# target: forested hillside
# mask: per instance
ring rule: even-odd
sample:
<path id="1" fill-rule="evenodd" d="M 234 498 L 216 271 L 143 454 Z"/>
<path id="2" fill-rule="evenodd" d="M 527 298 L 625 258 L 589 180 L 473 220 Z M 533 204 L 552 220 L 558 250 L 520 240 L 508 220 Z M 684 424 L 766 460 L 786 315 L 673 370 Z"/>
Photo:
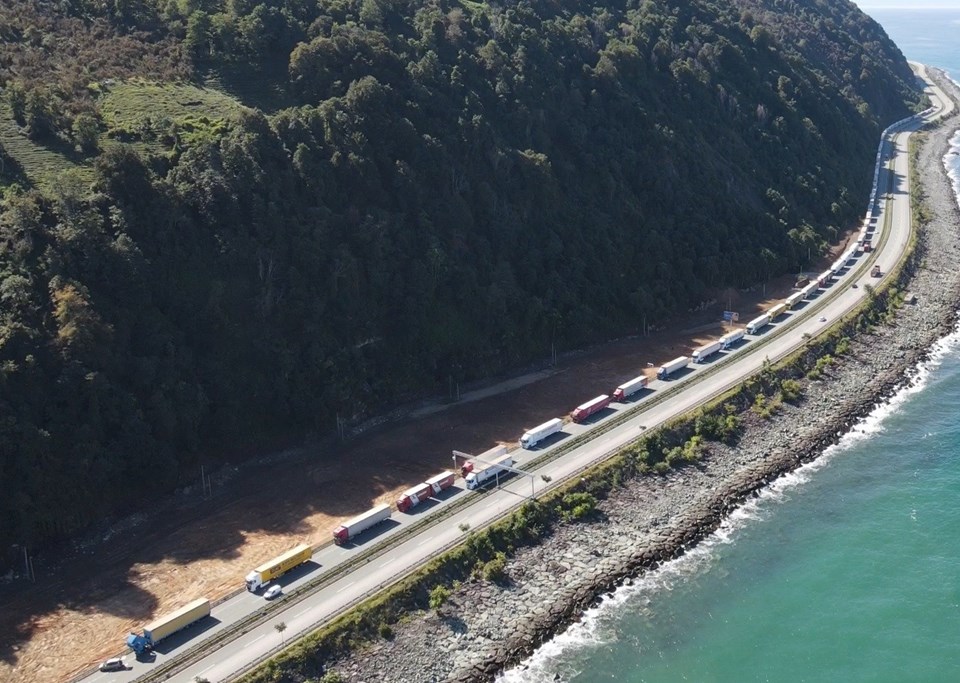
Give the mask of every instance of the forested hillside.
<path id="1" fill-rule="evenodd" d="M 908 66 L 880 28 L 845 0 L 649 0 L 593 3 L 538 0 L 491 4 L 462 0 L 8 0 L 0 11 L 0 184 L 0 546 L 55 538 L 175 487 L 203 459 L 333 429 L 336 415 L 356 420 L 408 398 L 519 366 L 549 353 L 628 333 L 695 305 L 721 286 L 747 286 L 806 265 L 864 210 L 879 131 L 920 102 Z M 221 83 L 240 103 L 206 90 L 204 114 L 188 114 L 201 100 L 154 87 L 140 114 L 130 114 L 135 93 L 158 81 L 201 84 Z"/>

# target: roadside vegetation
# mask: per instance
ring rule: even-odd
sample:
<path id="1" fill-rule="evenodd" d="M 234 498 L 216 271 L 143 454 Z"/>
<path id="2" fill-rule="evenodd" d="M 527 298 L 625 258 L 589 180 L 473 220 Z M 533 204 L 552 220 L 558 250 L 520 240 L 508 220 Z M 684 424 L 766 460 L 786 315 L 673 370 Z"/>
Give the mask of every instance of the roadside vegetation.
<path id="1" fill-rule="evenodd" d="M 869 187 L 877 133 L 920 101 L 910 70 L 880 28 L 848 4 L 798 0 L 775 10 L 756 0 L 646 2 L 636 6 L 569 7 L 529 0 L 508 7 L 443 0 L 405 4 L 374 0 L 333 3 L 138 0 L 126 2 L 12 0 L 0 10 L 0 377 L 0 549 L 17 542 L 35 548 L 185 484 L 204 460 L 334 431 L 337 419 L 358 420 L 396 404 L 546 357 L 551 347 L 572 348 L 627 333 L 700 303 L 711 288 L 747 286 L 810 264 L 839 231 L 856 222 Z M 694 432 L 678 442 L 651 443 L 632 460 L 652 470 L 696 461 L 708 436 Z M 702 429 L 732 439 L 734 416 L 724 413 Z M 216 81 L 233 96 L 202 85 Z"/>

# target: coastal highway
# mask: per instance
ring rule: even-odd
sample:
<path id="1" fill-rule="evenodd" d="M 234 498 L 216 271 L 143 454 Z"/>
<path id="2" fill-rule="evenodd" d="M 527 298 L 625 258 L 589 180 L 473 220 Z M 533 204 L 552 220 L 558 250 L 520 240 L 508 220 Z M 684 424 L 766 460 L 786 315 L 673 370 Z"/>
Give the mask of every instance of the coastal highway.
<path id="1" fill-rule="evenodd" d="M 649 429 L 691 409 L 734 386 L 761 368 L 764 362 L 785 356 L 859 303 L 867 295 L 863 285 L 878 282 L 869 276 L 870 265 L 877 263 L 885 274 L 895 268 L 909 243 L 911 210 L 909 198 L 908 133 L 930 120 L 953 111 L 953 102 L 930 84 L 926 90 L 936 109 L 892 127 L 881 147 L 877 190 L 867 214 L 876 217 L 877 230 L 872 237 L 878 251 L 859 255 L 831 286 L 812 301 L 802 304 L 730 352 L 717 353 L 712 362 L 693 367 L 672 381 L 655 381 L 634 403 L 616 404 L 585 425 L 566 424 L 563 432 L 540 451 L 515 451 L 519 469 L 621 411 L 637 411 L 625 422 L 536 468 L 532 477 L 515 476 L 500 489 L 481 496 L 455 488 L 439 500 L 413 508 L 413 514 L 394 513 L 392 520 L 361 536 L 357 546 L 325 546 L 316 552 L 311 562 L 279 580 L 289 597 L 280 598 L 280 607 L 266 618 L 250 623 L 238 637 L 234 627 L 267 604 L 261 596 L 243 592 L 214 607 L 212 617 L 160 643 L 155 661 L 138 663 L 129 654 L 126 661 L 133 667 L 124 672 L 92 674 L 85 681 L 169 680 L 190 683 L 199 677 L 213 682 L 229 680 L 276 650 L 283 641 L 289 642 L 421 565 L 428 558 L 464 539 L 463 525 L 478 530 L 518 506 L 532 494 L 539 494 L 581 471 L 637 438 L 643 428 Z M 302 599 L 295 590 L 347 563 L 354 562 L 359 554 L 364 560 Z M 436 523 L 410 534 L 409 527 L 435 516 L 432 512 L 455 504 L 459 507 Z M 219 635 L 222 641 L 189 657 L 189 651 Z M 172 672 L 167 665 L 181 657 L 186 660 Z M 468 495 L 477 502 L 464 506 L 458 502 Z M 281 635 L 274 627 L 281 622 L 287 627 Z M 539 475 L 548 475 L 552 480 L 548 485 Z"/>

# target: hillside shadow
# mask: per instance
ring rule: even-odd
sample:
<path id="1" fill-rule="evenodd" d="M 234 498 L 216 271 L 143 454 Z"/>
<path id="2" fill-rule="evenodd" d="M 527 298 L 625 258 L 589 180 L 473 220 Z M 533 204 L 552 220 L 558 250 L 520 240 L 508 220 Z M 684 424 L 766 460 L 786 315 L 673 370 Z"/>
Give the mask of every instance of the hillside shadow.
<path id="1" fill-rule="evenodd" d="M 239 100 L 244 106 L 258 109 L 267 114 L 271 114 L 298 104 L 289 89 L 289 73 L 287 60 L 268 60 L 257 64 L 248 63 L 233 65 L 223 65 L 208 71 L 202 78 L 203 85 L 225 92 Z"/>

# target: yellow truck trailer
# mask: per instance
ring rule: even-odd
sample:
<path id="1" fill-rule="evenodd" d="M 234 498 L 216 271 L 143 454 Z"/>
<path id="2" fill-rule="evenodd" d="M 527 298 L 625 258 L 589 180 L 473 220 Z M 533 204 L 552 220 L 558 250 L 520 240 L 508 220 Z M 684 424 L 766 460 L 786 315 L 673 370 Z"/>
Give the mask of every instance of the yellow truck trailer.
<path id="1" fill-rule="evenodd" d="M 312 546 L 302 544 L 271 560 L 261 565 L 249 573 L 245 579 L 247 590 L 254 593 L 263 586 L 294 568 L 310 560 L 313 554 Z"/>
<path id="2" fill-rule="evenodd" d="M 211 605 L 209 600 L 202 598 L 193 601 L 176 611 L 152 622 L 143 628 L 142 634 L 132 633 L 127 637 L 127 645 L 139 655 L 149 651 L 156 643 L 173 634 L 210 615 Z"/>

